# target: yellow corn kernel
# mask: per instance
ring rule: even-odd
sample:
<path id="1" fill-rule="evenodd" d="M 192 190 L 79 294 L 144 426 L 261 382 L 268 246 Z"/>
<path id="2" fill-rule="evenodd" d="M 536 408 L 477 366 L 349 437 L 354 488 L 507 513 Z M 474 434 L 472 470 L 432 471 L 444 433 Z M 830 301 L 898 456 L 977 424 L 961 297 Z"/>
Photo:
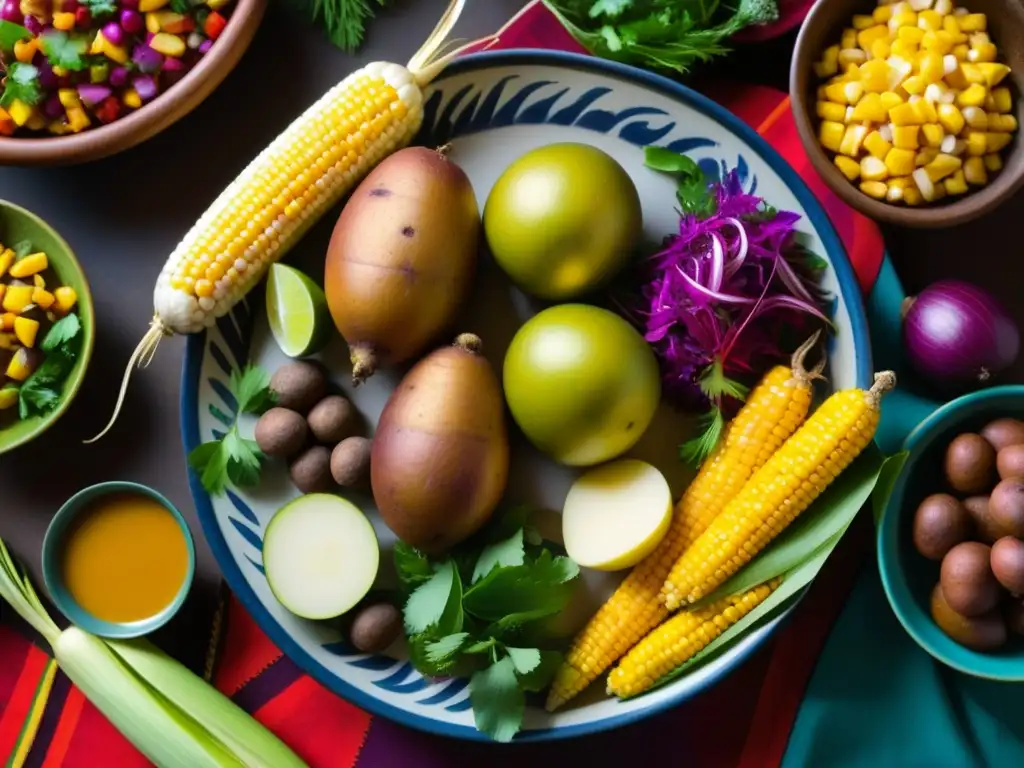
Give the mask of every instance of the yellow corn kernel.
<path id="1" fill-rule="evenodd" d="M 852 23 L 852 27 L 856 30 L 865 30 L 877 24 L 871 15 L 862 15 L 858 14 L 853 16 Z M 886 34 L 888 34 L 888 30 L 886 28 Z"/>
<path id="2" fill-rule="evenodd" d="M 950 14 L 943 17 L 943 29 L 951 35 L 955 37 L 962 33 L 957 17 L 954 15 Z"/>
<path id="3" fill-rule="evenodd" d="M 1018 129 L 1018 122 L 1016 117 L 1011 114 L 1001 114 L 991 111 L 988 115 L 988 130 L 992 132 L 1016 132 Z"/>
<path id="4" fill-rule="evenodd" d="M 877 158 L 872 155 L 868 155 L 861 159 L 861 175 L 862 181 L 884 181 L 889 175 L 888 169 L 884 161 Z"/>
<path id="5" fill-rule="evenodd" d="M 32 38 L 28 40 L 19 40 L 14 45 L 14 53 L 17 61 L 23 63 L 30 63 L 38 50 L 40 45 L 40 38 Z"/>
<path id="6" fill-rule="evenodd" d="M 53 294 L 41 287 L 36 286 L 33 290 L 31 301 L 42 309 L 47 310 L 54 304 L 55 298 Z"/>
<path id="7" fill-rule="evenodd" d="M 949 87 L 955 91 L 961 91 L 966 89 L 970 83 L 968 81 L 962 69 L 962 62 L 958 60 L 956 69 L 946 73 L 944 77 L 944 81 Z"/>
<path id="8" fill-rule="evenodd" d="M 134 109 L 141 107 L 142 103 L 141 98 L 134 88 L 126 88 L 122 95 L 122 101 L 125 106 Z"/>
<path id="9" fill-rule="evenodd" d="M 1009 89 L 1005 87 L 999 87 L 993 89 L 990 94 L 992 102 L 992 110 L 999 113 L 1008 113 L 1012 111 L 1012 97 Z"/>
<path id="10" fill-rule="evenodd" d="M 923 142 L 926 147 L 939 147 L 941 144 L 946 134 L 942 126 L 936 123 L 930 123 L 921 127 Z"/>
<path id="11" fill-rule="evenodd" d="M 963 161 L 958 157 L 948 154 L 940 153 L 933 161 L 927 164 L 924 168 L 929 178 L 933 183 L 941 180 L 950 175 L 963 166 Z"/>
<path id="12" fill-rule="evenodd" d="M 945 74 L 943 60 L 942 56 L 936 53 L 927 53 L 919 59 L 920 75 L 927 83 L 936 83 L 941 81 Z"/>
<path id="13" fill-rule="evenodd" d="M 162 32 L 155 35 L 149 42 L 149 46 L 165 56 L 178 57 L 182 56 L 186 50 L 186 44 L 184 39 L 177 35 Z"/>
<path id="14" fill-rule="evenodd" d="M 985 77 L 978 65 L 970 62 L 961 63 L 960 69 L 968 83 L 984 85 L 985 81 Z"/>
<path id="15" fill-rule="evenodd" d="M 893 146 L 899 149 L 916 150 L 919 146 L 918 134 L 919 136 L 920 126 L 916 125 L 909 125 L 907 126 L 894 126 L 892 130 L 893 134 Z"/>
<path id="16" fill-rule="evenodd" d="M 977 186 L 981 186 L 988 183 L 988 176 L 984 161 L 982 157 L 969 157 L 963 165 L 963 173 L 967 183 Z"/>
<path id="17" fill-rule="evenodd" d="M 856 48 L 851 49 L 841 49 L 838 61 L 839 66 L 846 74 L 848 79 L 852 79 L 850 68 L 852 66 L 858 66 L 866 62 L 868 58 L 866 51 Z"/>
<path id="18" fill-rule="evenodd" d="M 939 122 L 949 135 L 959 135 L 966 123 L 965 119 L 959 108 L 952 104 L 940 104 L 937 109 L 937 113 Z"/>
<path id="19" fill-rule="evenodd" d="M 79 107 L 74 107 L 67 110 L 68 123 L 72 132 L 79 132 L 89 127 L 91 122 L 87 114 L 83 108 Z"/>
<path id="20" fill-rule="evenodd" d="M 990 89 L 1000 84 L 1011 71 L 1009 67 L 1001 63 L 985 62 L 977 64 L 978 69 L 983 77 L 986 85 Z"/>
<path id="21" fill-rule="evenodd" d="M 905 103 L 894 107 L 889 110 L 889 117 L 893 126 L 922 125 L 926 122 L 918 109 L 917 110 L 913 104 Z"/>
<path id="22" fill-rule="evenodd" d="M 168 4 L 171 0 L 139 0 L 138 9 L 141 13 L 148 13 L 162 8 Z"/>
<path id="23" fill-rule="evenodd" d="M 1 306 L 5 311 L 17 314 L 21 313 L 31 302 L 33 287 L 28 285 L 9 285 L 4 293 Z"/>
<path id="24" fill-rule="evenodd" d="M 895 148 L 889 152 L 884 161 L 890 176 L 908 176 L 914 172 L 916 154 L 913 149 Z"/>
<path id="25" fill-rule="evenodd" d="M 14 327 L 14 322 L 17 316 L 14 312 L 5 312 L 0 315 L 0 330 L 7 331 L 12 331 Z"/>
<path id="26" fill-rule="evenodd" d="M 892 17 L 892 5 L 880 5 L 873 9 L 872 16 L 873 20 L 878 23 L 887 23 Z"/>
<path id="27" fill-rule="evenodd" d="M 963 169 L 957 171 L 943 182 L 945 192 L 949 195 L 957 195 L 966 194 L 968 187 Z"/>
<path id="28" fill-rule="evenodd" d="M 909 27 L 917 29 L 918 25 L 918 16 L 915 12 L 907 10 L 907 11 L 894 12 L 889 22 L 890 29 L 897 29 Z M 923 33 L 923 31 L 918 29 L 918 31 Z"/>
<path id="29" fill-rule="evenodd" d="M 0 350 L 4 350 L 15 351 L 20 348 L 16 338 L 12 332 L 8 333 L 0 333 Z"/>
<path id="30" fill-rule="evenodd" d="M 14 322 L 14 331 L 16 339 L 24 346 L 30 348 L 34 346 L 36 338 L 40 325 L 39 321 L 24 317 L 17 317 Z"/>
<path id="31" fill-rule="evenodd" d="M 38 274 L 33 275 L 33 286 L 37 288 L 45 288 L 46 284 L 45 280 L 42 275 L 37 273 Z"/>
<path id="32" fill-rule="evenodd" d="M 864 122 L 881 123 L 885 121 L 887 117 L 887 111 L 882 104 L 880 93 L 867 93 L 853 109 L 851 116 L 852 121 Z"/>
<path id="33" fill-rule="evenodd" d="M 24 125 L 31 130 L 38 131 L 46 127 L 47 121 L 44 115 L 35 109 Z"/>
<path id="34" fill-rule="evenodd" d="M 872 44 L 869 52 L 872 59 L 887 59 L 891 54 L 891 42 L 888 40 L 875 40 Z"/>
<path id="35" fill-rule="evenodd" d="M 966 153 L 971 156 L 983 156 L 987 150 L 986 132 L 970 129 L 966 129 L 963 134 L 963 139 L 966 143 Z"/>
<path id="36" fill-rule="evenodd" d="M 924 202 L 922 194 L 916 186 L 912 186 L 903 190 L 903 202 L 909 206 L 916 206 L 920 205 Z"/>
<path id="37" fill-rule="evenodd" d="M 846 127 L 846 133 L 843 134 L 843 140 L 839 146 L 840 154 L 854 158 L 860 155 L 860 147 L 864 142 L 864 137 L 867 136 L 867 127 L 862 125 L 851 125 Z"/>
<path id="38" fill-rule="evenodd" d="M 912 103 L 915 109 L 922 118 L 923 124 L 930 123 L 934 123 L 938 121 L 937 111 L 934 103 L 927 98 L 923 99 L 920 98 Z M 939 86 L 931 85 L 930 88 L 940 87 Z"/>
<path id="39" fill-rule="evenodd" d="M 910 95 L 919 95 L 923 94 L 928 84 L 921 75 L 915 75 L 906 79 L 902 84 L 903 89 Z"/>
<path id="40" fill-rule="evenodd" d="M 853 158 L 842 155 L 836 155 L 834 159 L 834 163 L 847 179 L 851 181 L 856 181 L 860 175 L 860 163 Z"/>
<path id="41" fill-rule="evenodd" d="M 986 169 L 991 173 L 996 173 L 1004 168 L 1004 164 L 1000 155 L 996 154 L 986 154 L 983 158 Z"/>
<path id="42" fill-rule="evenodd" d="M 52 15 L 52 19 L 51 24 L 55 29 L 63 31 L 68 31 L 74 28 L 75 24 L 75 14 L 66 12 L 54 12 Z"/>
<path id="43" fill-rule="evenodd" d="M 863 193 L 875 199 L 885 199 L 888 191 L 888 187 L 884 181 L 862 181 L 859 188 Z"/>
<path id="44" fill-rule="evenodd" d="M 890 65 L 886 60 L 876 59 L 866 63 L 860 67 L 859 72 L 864 89 L 868 92 L 878 94 L 888 90 L 889 86 Z"/>
<path id="45" fill-rule="evenodd" d="M 904 103 L 904 99 L 898 94 L 893 91 L 888 91 L 881 94 L 881 103 L 887 112 L 894 107 Z"/>
<path id="46" fill-rule="evenodd" d="M 816 104 L 816 110 L 817 116 L 821 119 L 839 123 L 844 122 L 847 108 L 846 105 L 828 101 L 818 101 Z"/>
<path id="47" fill-rule="evenodd" d="M 892 148 L 892 144 L 884 139 L 877 130 L 869 133 L 863 143 L 864 148 L 873 156 L 879 159 L 884 160 L 888 153 Z"/>
<path id="48" fill-rule="evenodd" d="M 0 410 L 4 410 L 14 406 L 18 403 L 19 397 L 19 390 L 15 387 L 5 387 L 0 390 Z"/>
<path id="49" fill-rule="evenodd" d="M 556 674 L 547 698 L 546 707 L 550 712 L 575 696 L 668 617 L 668 611 L 657 598 L 673 565 L 708 527 L 746 482 L 802 424 L 809 410 L 812 396 L 811 375 L 803 367 L 803 358 L 811 345 L 805 345 L 794 355 L 791 367 L 775 366 L 752 391 L 745 404 L 726 428 L 724 436 L 711 456 L 707 459 L 677 505 L 668 532 L 653 552 L 636 566 L 575 638 Z"/>
<path id="50" fill-rule="evenodd" d="M 960 16 L 958 20 L 959 29 L 964 32 L 984 32 L 987 28 L 987 18 L 985 14 L 981 13 L 974 13 Z"/>
<path id="51" fill-rule="evenodd" d="M 26 350 L 19 350 L 10 360 L 6 369 L 5 374 L 10 379 L 21 382 L 26 380 L 32 371 L 29 365 L 29 358 Z"/>
<path id="52" fill-rule="evenodd" d="M 844 49 L 855 49 L 857 46 L 857 30 L 852 28 L 847 28 L 842 33 L 840 40 L 840 51 Z"/>
<path id="53" fill-rule="evenodd" d="M 974 106 L 963 107 L 962 114 L 967 125 L 971 128 L 983 131 L 988 129 L 988 115 L 980 107 Z"/>
<path id="54" fill-rule="evenodd" d="M 905 26 L 898 29 L 896 36 L 897 40 L 917 46 L 922 42 L 925 31 L 915 26 Z"/>
<path id="55" fill-rule="evenodd" d="M 669 611 L 693 603 L 710 593 L 752 559 L 808 507 L 820 494 L 867 446 L 873 438 L 879 419 L 879 407 L 882 396 L 896 385 L 892 372 L 877 373 L 871 390 L 849 389 L 833 393 L 748 481 L 674 566 L 663 587 L 661 597 Z"/>
<path id="56" fill-rule="evenodd" d="M 870 49 L 873 43 L 878 40 L 889 40 L 889 30 L 887 26 L 883 24 L 863 29 L 857 34 L 857 42 L 861 48 L 866 51 Z"/>
<path id="57" fill-rule="evenodd" d="M 922 48 L 932 53 L 944 56 L 951 53 L 955 44 L 954 37 L 944 30 L 926 32 L 921 44 Z"/>
<path id="58" fill-rule="evenodd" d="M 661 678 L 690 659 L 766 599 L 783 580 L 780 576 L 743 593 L 721 599 L 701 609 L 681 613 L 669 619 L 646 636 L 620 661 L 607 678 L 607 693 L 622 698 L 636 696 L 648 690 Z"/>
<path id="59" fill-rule="evenodd" d="M 968 62 L 970 49 L 968 45 L 964 43 L 955 45 L 952 52 L 959 62 Z"/>
<path id="60" fill-rule="evenodd" d="M 823 147 L 832 151 L 838 153 L 847 127 L 842 123 L 825 120 L 821 124 L 819 130 L 819 140 Z"/>
<path id="61" fill-rule="evenodd" d="M 933 31 L 942 29 L 943 22 L 942 15 L 931 9 L 921 11 L 918 15 L 918 27 L 923 30 L 928 31 Z"/>
<path id="62" fill-rule="evenodd" d="M 957 105 L 962 108 L 971 106 L 978 107 L 983 107 L 988 94 L 987 89 L 982 85 L 977 83 L 973 83 L 966 89 L 957 94 Z"/>
<path id="63" fill-rule="evenodd" d="M 891 55 L 907 61 L 912 61 L 918 54 L 918 45 L 907 40 L 897 39 L 891 43 L 890 47 Z"/>
<path id="64" fill-rule="evenodd" d="M 42 252 L 39 252 L 27 255 L 23 258 L 15 262 L 9 269 L 9 275 L 13 278 L 21 279 L 29 277 L 48 268 L 48 260 L 46 254 Z"/>
<path id="65" fill-rule="evenodd" d="M 892 202 L 897 202 L 902 201 L 905 189 L 913 184 L 912 178 L 908 176 L 902 177 L 890 178 L 887 182 L 887 187 L 886 200 Z"/>
<path id="66" fill-rule="evenodd" d="M 33 107 L 19 99 L 13 99 L 7 107 L 8 113 L 17 126 L 24 126 L 31 118 L 36 113 Z"/>
<path id="67" fill-rule="evenodd" d="M 975 44 L 968 53 L 968 61 L 978 63 L 988 63 L 995 62 L 998 56 L 998 51 L 995 45 L 990 42 Z"/>
<path id="68" fill-rule="evenodd" d="M 940 154 L 940 150 L 937 148 L 923 148 L 915 155 L 915 167 L 922 167 L 930 163 Z"/>
<path id="69" fill-rule="evenodd" d="M 15 252 L 11 249 L 4 249 L 0 245 L 0 277 L 4 276 L 9 268 L 14 263 L 16 256 Z"/>
<path id="70" fill-rule="evenodd" d="M 845 89 L 844 90 L 845 82 L 835 82 L 825 86 L 825 93 L 828 100 L 836 103 L 847 104 Z"/>
<path id="71" fill-rule="evenodd" d="M 77 303 L 78 297 L 75 289 L 69 286 L 63 286 L 58 288 L 54 291 L 55 301 L 55 309 L 61 314 L 65 314 L 71 311 Z"/>
<path id="72" fill-rule="evenodd" d="M 1013 136 L 1009 133 L 998 133 L 988 132 L 984 134 L 986 147 L 985 152 L 980 154 L 993 153 L 998 152 L 1005 148 L 1010 142 Z"/>

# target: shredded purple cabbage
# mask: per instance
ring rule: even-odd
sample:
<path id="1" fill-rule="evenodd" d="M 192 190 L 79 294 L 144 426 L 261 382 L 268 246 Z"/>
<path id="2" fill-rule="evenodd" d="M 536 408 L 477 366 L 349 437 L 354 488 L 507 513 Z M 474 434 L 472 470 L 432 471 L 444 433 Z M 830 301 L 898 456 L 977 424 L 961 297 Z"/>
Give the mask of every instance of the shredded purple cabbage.
<path id="1" fill-rule="evenodd" d="M 660 360 L 667 394 L 684 406 L 693 409 L 708 408 L 709 402 L 698 381 L 711 362 L 718 360 L 727 376 L 757 375 L 771 365 L 788 360 L 790 349 L 784 349 L 782 339 L 806 336 L 812 326 L 828 320 L 824 312 L 826 298 L 816 281 L 816 269 L 796 241 L 797 213 L 771 210 L 762 198 L 746 193 L 735 171 L 711 188 L 717 199 L 717 211 L 706 219 L 684 214 L 680 219 L 678 234 L 667 237 L 663 249 L 648 258 L 641 268 L 642 291 L 632 314 Z"/>

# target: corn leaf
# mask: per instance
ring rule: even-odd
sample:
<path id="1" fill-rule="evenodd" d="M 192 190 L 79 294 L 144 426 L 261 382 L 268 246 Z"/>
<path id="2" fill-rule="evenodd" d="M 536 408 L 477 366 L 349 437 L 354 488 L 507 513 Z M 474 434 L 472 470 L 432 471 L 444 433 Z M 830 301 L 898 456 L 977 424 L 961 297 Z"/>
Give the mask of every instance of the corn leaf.
<path id="1" fill-rule="evenodd" d="M 876 526 L 880 524 L 892 493 L 895 487 L 896 481 L 904 466 L 909 456 L 909 451 L 903 451 L 894 455 L 887 460 L 879 477 L 872 500 L 873 515 Z"/>

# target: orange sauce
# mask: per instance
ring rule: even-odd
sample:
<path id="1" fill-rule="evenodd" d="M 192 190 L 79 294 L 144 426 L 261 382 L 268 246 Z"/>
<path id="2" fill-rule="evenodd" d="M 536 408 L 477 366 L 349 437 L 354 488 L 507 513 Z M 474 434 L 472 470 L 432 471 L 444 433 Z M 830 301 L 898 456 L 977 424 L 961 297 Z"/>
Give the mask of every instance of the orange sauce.
<path id="1" fill-rule="evenodd" d="M 68 591 L 81 608 L 99 619 L 111 622 L 135 622 L 155 616 L 174 601 L 187 576 L 189 560 L 186 539 L 175 517 L 156 500 L 140 494 L 125 493 L 102 496 L 89 504 L 65 535 L 62 557 L 62 577 Z"/>

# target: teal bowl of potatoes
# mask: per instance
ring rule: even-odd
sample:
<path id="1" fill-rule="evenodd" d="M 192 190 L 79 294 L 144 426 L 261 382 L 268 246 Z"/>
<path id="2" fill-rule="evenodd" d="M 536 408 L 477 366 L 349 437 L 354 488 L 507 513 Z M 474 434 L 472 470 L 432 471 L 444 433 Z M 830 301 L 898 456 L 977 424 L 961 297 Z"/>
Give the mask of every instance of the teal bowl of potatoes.
<path id="1" fill-rule="evenodd" d="M 910 433 L 902 446 L 909 455 L 894 485 L 878 530 L 877 551 L 881 579 L 889 603 L 905 630 L 928 654 L 949 667 L 975 677 L 1001 681 L 1024 681 L 1024 536 L 1024 386 L 1001 386 L 968 394 L 939 407 Z"/>

